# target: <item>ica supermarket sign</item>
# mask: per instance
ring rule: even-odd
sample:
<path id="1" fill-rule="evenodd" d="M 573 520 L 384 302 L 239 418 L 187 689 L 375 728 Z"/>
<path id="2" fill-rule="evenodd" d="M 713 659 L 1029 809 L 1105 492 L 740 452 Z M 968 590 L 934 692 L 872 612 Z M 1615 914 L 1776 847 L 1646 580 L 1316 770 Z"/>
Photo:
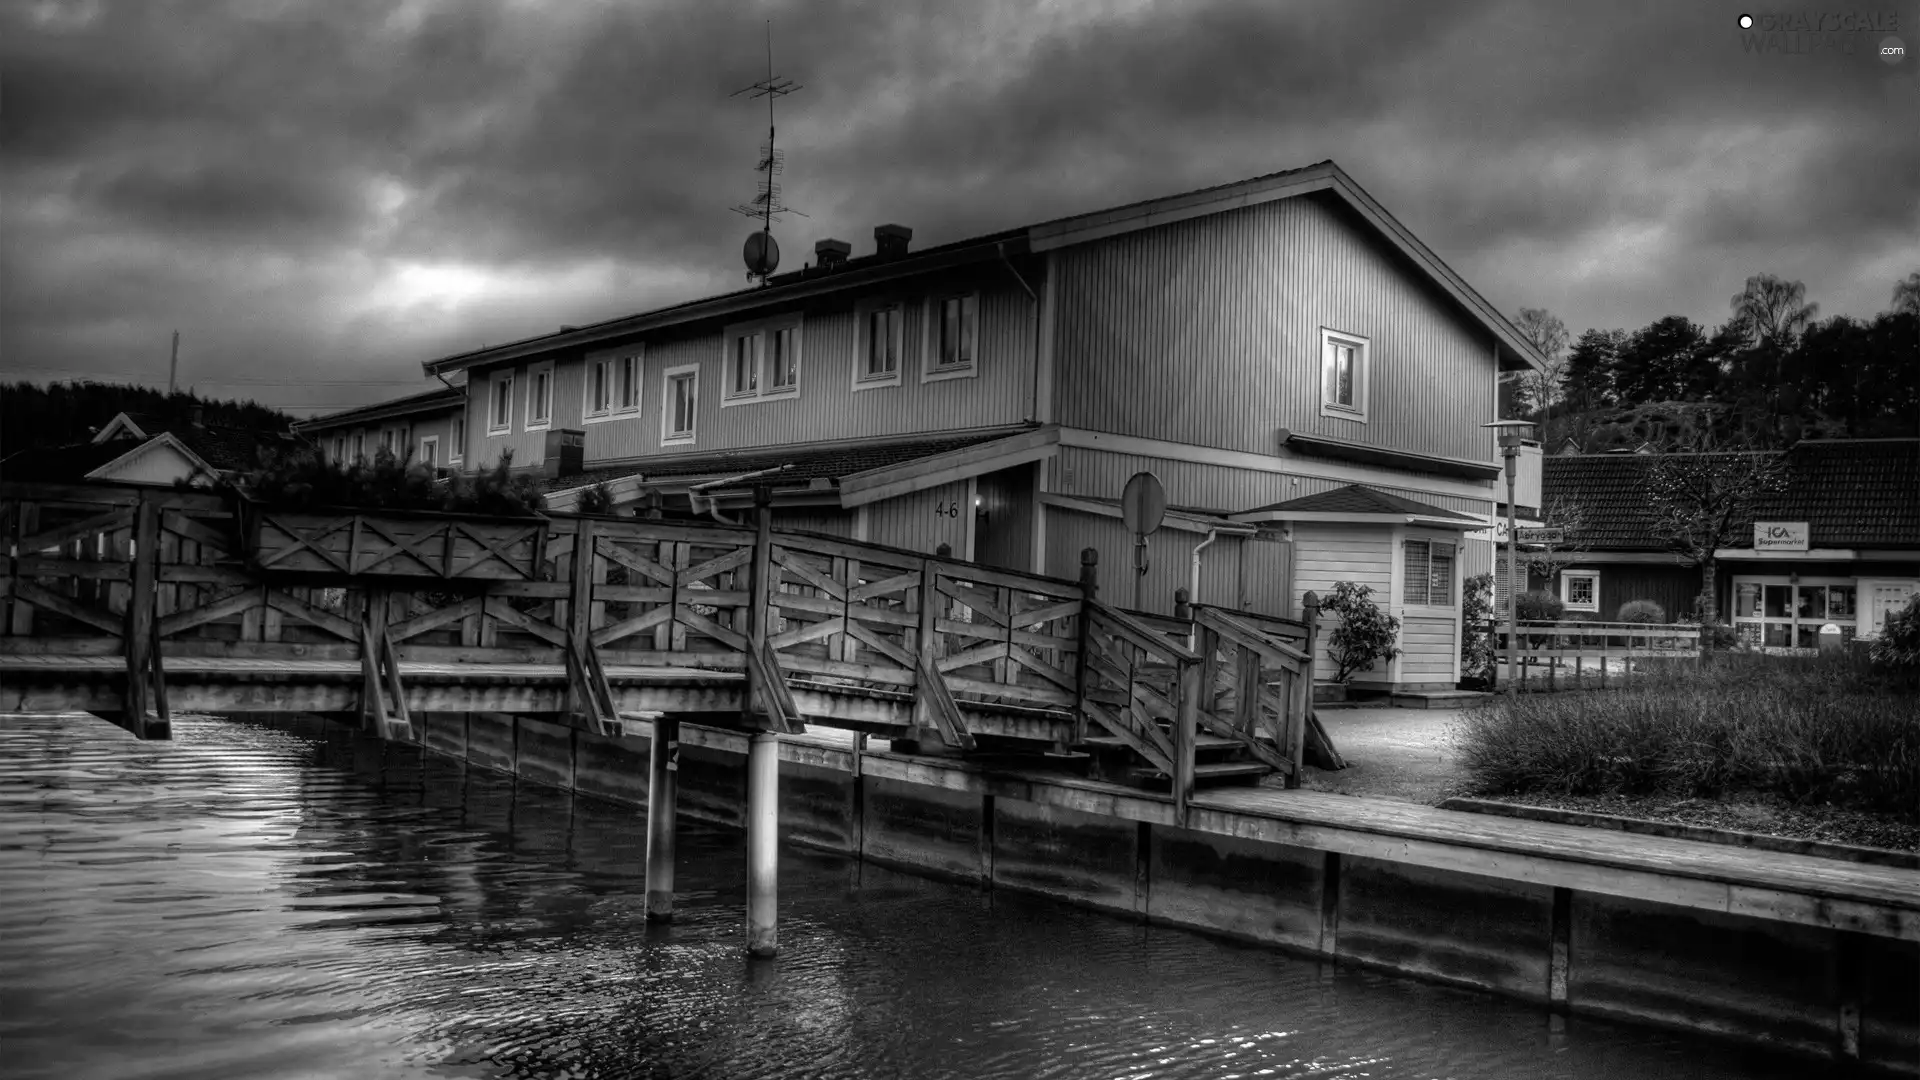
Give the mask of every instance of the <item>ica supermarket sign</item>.
<path id="1" fill-rule="evenodd" d="M 1809 527 L 1807 522 L 1755 522 L 1753 547 L 1755 551 L 1806 552 L 1809 548 Z"/>

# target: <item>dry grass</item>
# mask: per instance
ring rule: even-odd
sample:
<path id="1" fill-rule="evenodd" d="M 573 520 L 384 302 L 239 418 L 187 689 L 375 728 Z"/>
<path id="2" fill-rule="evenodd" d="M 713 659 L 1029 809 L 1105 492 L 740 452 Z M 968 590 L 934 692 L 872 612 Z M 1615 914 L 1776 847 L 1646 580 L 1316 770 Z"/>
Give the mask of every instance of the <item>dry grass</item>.
<path id="1" fill-rule="evenodd" d="M 1679 665 L 1642 676 L 1617 689 L 1559 694 L 1522 694 L 1513 703 L 1498 698 L 1463 714 L 1455 732 L 1457 750 L 1475 791 L 1488 794 L 1640 795 L 1717 796 L 1741 792 L 1762 792 L 1800 803 L 1831 803 L 1911 818 L 1920 817 L 1920 675 L 1876 667 L 1852 653 L 1840 656 L 1794 657 L 1719 653 L 1708 666 Z"/>

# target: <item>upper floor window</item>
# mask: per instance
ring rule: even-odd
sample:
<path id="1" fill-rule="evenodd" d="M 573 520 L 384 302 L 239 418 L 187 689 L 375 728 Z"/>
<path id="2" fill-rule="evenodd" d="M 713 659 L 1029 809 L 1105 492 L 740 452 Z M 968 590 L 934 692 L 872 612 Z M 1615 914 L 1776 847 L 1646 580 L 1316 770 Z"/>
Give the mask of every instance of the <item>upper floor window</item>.
<path id="1" fill-rule="evenodd" d="M 694 441 L 697 416 L 698 390 L 698 365 L 687 365 L 667 369 L 664 373 L 662 432 L 662 444 L 687 443 Z"/>
<path id="2" fill-rule="evenodd" d="M 931 306 L 931 348 L 926 378 L 931 380 L 971 375 L 974 371 L 977 351 L 979 298 L 977 294 L 970 293 L 937 298 Z"/>
<path id="3" fill-rule="evenodd" d="M 489 420 L 488 431 L 489 435 L 507 434 L 511 431 L 511 415 L 514 378 L 512 372 L 503 372 L 493 376 L 490 385 Z"/>
<path id="4" fill-rule="evenodd" d="M 856 390 L 871 386 L 898 385 L 900 377 L 900 360 L 904 330 L 904 311 L 900 304 L 888 304 L 883 306 L 859 309 L 855 385 Z"/>
<path id="5" fill-rule="evenodd" d="M 726 391 L 722 401 L 723 406 L 774 399 L 796 397 L 799 393 L 801 329 L 797 315 L 732 327 L 726 331 Z"/>
<path id="6" fill-rule="evenodd" d="M 463 411 L 452 418 L 450 443 L 446 456 L 449 464 L 455 464 L 462 461 L 465 436 L 466 417 Z"/>
<path id="7" fill-rule="evenodd" d="M 550 363 L 531 369 L 529 375 L 529 389 L 525 430 L 545 429 L 551 425 L 552 411 L 553 368 Z"/>
<path id="8" fill-rule="evenodd" d="M 364 461 L 366 454 L 366 432 L 357 432 L 353 438 L 353 456 L 356 461 Z"/>
<path id="9" fill-rule="evenodd" d="M 331 456 L 334 461 L 339 462 L 346 460 L 347 441 L 345 436 L 336 436 L 332 441 L 332 449 Z"/>
<path id="10" fill-rule="evenodd" d="M 637 411 L 639 396 L 637 384 L 639 365 L 637 356 L 623 356 L 592 360 L 588 366 L 583 416 L 585 420 L 604 419 L 617 414 Z"/>
<path id="11" fill-rule="evenodd" d="M 439 438 L 435 436 L 421 438 L 419 453 L 419 463 L 429 468 L 438 468 L 441 463 L 439 459 Z"/>
<path id="12" fill-rule="evenodd" d="M 1320 333 L 1323 392 L 1321 415 L 1361 421 L 1366 421 L 1369 377 L 1369 341 L 1365 338 L 1322 328 Z"/>
<path id="13" fill-rule="evenodd" d="M 1404 546 L 1403 603 L 1410 605 L 1449 607 L 1453 605 L 1453 588 L 1455 549 L 1452 543 L 1433 540 L 1406 540 Z"/>

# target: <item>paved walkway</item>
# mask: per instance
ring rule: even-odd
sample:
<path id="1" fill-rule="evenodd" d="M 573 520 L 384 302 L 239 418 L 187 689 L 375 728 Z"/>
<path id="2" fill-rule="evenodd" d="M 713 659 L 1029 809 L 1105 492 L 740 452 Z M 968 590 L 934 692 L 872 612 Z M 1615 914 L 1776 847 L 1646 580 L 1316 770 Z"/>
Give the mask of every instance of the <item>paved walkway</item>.
<path id="1" fill-rule="evenodd" d="M 1448 731 L 1461 714 L 1460 710 L 1371 707 L 1363 708 L 1322 708 L 1319 717 L 1349 767 L 1334 773 L 1307 767 L 1305 785 L 1308 790 L 1398 799 L 1432 805 L 1449 796 L 1461 779 Z"/>

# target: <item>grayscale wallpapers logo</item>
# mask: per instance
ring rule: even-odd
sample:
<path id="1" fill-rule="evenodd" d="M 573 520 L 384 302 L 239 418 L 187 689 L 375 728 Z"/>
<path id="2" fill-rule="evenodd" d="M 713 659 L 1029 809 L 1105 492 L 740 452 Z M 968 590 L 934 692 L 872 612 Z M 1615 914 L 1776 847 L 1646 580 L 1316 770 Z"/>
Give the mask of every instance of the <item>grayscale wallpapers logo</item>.
<path id="1" fill-rule="evenodd" d="M 1900 64 L 1906 57 L 1906 46 L 1897 35 L 1900 19 L 1895 12 L 1828 11 L 1741 14 L 1737 19 L 1743 51 L 1755 54 L 1806 55 L 1825 51 L 1878 56 L 1886 65 Z"/>

